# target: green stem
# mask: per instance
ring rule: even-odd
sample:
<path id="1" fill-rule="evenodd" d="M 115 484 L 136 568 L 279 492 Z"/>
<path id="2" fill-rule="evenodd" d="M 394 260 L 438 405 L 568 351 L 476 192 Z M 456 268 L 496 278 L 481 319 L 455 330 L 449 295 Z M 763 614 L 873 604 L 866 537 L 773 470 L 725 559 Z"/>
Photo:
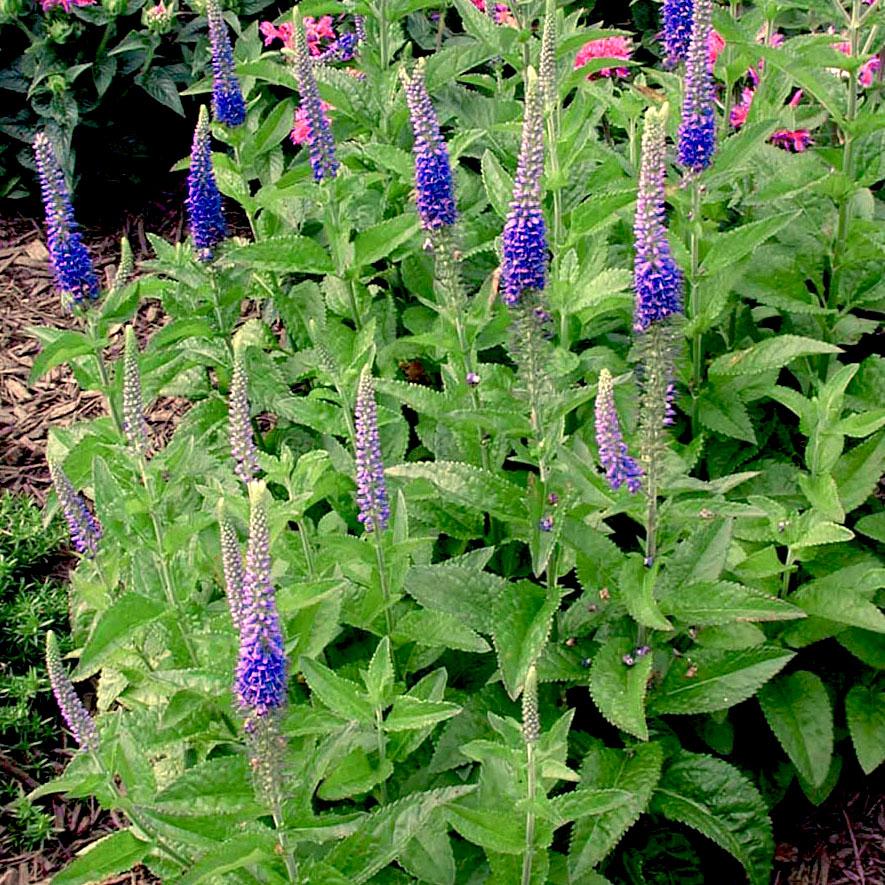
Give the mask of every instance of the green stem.
<path id="1" fill-rule="evenodd" d="M 223 337 L 228 356 L 233 362 L 233 348 L 223 317 L 221 309 L 221 295 L 215 268 L 210 265 L 208 272 L 210 279 L 210 286 L 212 294 L 212 302 L 213 312 L 218 328 L 219 335 Z"/>
<path id="2" fill-rule="evenodd" d="M 700 185 L 696 177 L 690 183 L 691 206 L 689 239 L 690 261 L 690 320 L 696 324 L 701 311 L 700 296 L 700 288 L 698 283 L 699 267 L 699 256 L 701 221 L 701 196 Z M 692 337 L 691 359 L 692 363 L 692 424 L 693 434 L 697 435 L 699 422 L 699 397 L 702 378 L 703 338 L 701 331 L 696 330 Z"/>
<path id="3" fill-rule="evenodd" d="M 387 0 L 378 0 L 377 6 L 377 10 L 379 33 L 379 49 L 381 69 L 385 72 L 388 70 L 390 62 L 389 32 L 387 12 Z"/>
<path id="4" fill-rule="evenodd" d="M 315 565 L 312 548 L 306 531 L 304 519 L 296 520 L 296 527 L 301 540 L 302 547 L 305 557 L 308 575 L 312 580 L 315 576 Z"/>
<path id="5" fill-rule="evenodd" d="M 560 179 L 560 168 L 558 146 L 558 134 L 555 113 L 553 109 L 548 109 L 545 121 L 547 133 L 548 151 L 552 176 L 554 183 L 553 193 L 554 209 L 553 238 L 555 247 L 561 244 L 563 237 L 563 210 L 562 189 Z"/>
<path id="6" fill-rule="evenodd" d="M 285 832 L 283 818 L 281 801 L 275 789 L 272 801 L 272 815 L 274 822 L 277 838 L 286 867 L 289 880 L 292 884 L 299 882 L 298 873 L 298 864 L 288 843 L 288 838 Z"/>
<path id="7" fill-rule="evenodd" d="M 792 567 L 795 562 L 793 548 L 788 546 L 785 564 L 785 569 L 782 578 L 781 596 L 786 597 L 789 592 L 790 580 L 792 571 Z"/>
<path id="8" fill-rule="evenodd" d="M 105 397 L 107 410 L 113 419 L 119 433 L 123 433 L 123 422 L 112 396 L 112 389 L 106 364 L 104 360 L 103 351 L 97 326 L 97 316 L 91 311 L 87 311 L 85 318 L 86 333 L 93 346 L 93 353 L 102 388 L 102 393 Z"/>
<path id="9" fill-rule="evenodd" d="M 384 606 L 386 636 L 390 638 L 393 632 L 392 615 L 390 609 L 390 595 L 389 576 L 387 570 L 383 547 L 382 534 L 378 526 L 378 520 L 375 518 L 374 523 L 373 531 L 376 555 L 376 561 L 379 574 L 379 578 Z"/>
<path id="10" fill-rule="evenodd" d="M 376 728 L 377 746 L 379 757 L 379 770 L 382 774 L 382 778 L 379 784 L 379 800 L 381 805 L 386 805 L 388 800 L 386 780 L 383 776 L 383 770 L 386 759 L 386 740 L 383 728 L 383 720 L 381 707 L 375 708 L 375 720 Z"/>
<path id="11" fill-rule="evenodd" d="M 185 618 L 174 590 L 174 585 L 165 555 L 162 532 L 156 516 L 156 509 L 158 502 L 153 493 L 153 489 L 147 474 L 147 463 L 144 455 L 139 455 L 139 464 L 142 483 L 148 498 L 148 510 L 153 530 L 157 551 L 155 558 L 159 568 L 161 580 L 168 605 L 176 612 L 178 626 L 181 637 L 192 663 L 196 664 L 198 660 L 189 636 L 184 626 Z"/>
<path id="12" fill-rule="evenodd" d="M 525 830 L 525 846 L 524 850 L 521 881 L 522 885 L 530 885 L 532 876 L 535 830 L 535 816 L 533 808 L 536 784 L 535 746 L 533 742 L 526 742 L 527 793 L 528 806 L 526 811 Z"/>

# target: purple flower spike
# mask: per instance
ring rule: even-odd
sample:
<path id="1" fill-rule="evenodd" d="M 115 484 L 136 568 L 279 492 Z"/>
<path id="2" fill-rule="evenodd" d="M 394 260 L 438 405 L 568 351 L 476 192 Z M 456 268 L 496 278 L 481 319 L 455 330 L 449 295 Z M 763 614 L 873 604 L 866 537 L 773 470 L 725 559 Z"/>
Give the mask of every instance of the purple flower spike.
<path id="1" fill-rule="evenodd" d="M 305 112 L 307 125 L 307 140 L 311 166 L 314 178 L 319 182 L 336 177 L 339 166 L 336 157 L 334 141 L 329 121 L 322 106 L 314 73 L 314 67 L 308 48 L 305 34 L 300 15 L 296 12 L 294 35 L 295 72 L 301 99 L 300 107 Z"/>
<path id="2" fill-rule="evenodd" d="M 715 118 L 712 67 L 709 44 L 712 27 L 712 0 L 694 0 L 691 35 L 686 63 L 684 83 L 684 97 L 678 144 L 678 159 L 680 164 L 692 173 L 699 173 L 710 165 L 715 148 Z"/>
<path id="3" fill-rule="evenodd" d="M 125 334 L 123 376 L 123 430 L 129 444 L 139 455 L 146 455 L 148 447 L 148 429 L 144 414 L 141 382 L 138 363 L 138 346 L 132 326 L 127 326 Z"/>
<path id="4" fill-rule="evenodd" d="M 635 242 L 634 284 L 635 292 L 634 331 L 641 333 L 647 331 L 652 324 L 682 311 L 683 277 L 671 254 L 665 221 L 665 126 L 667 111 L 666 105 L 658 111 L 651 109 L 646 113 L 634 230 Z"/>
<path id="5" fill-rule="evenodd" d="M 357 498 L 359 509 L 358 518 L 368 532 L 387 529 L 390 514 L 378 428 L 374 386 L 368 367 L 363 372 L 359 383 L 355 407 L 355 447 Z"/>
<path id="6" fill-rule="evenodd" d="M 618 490 L 623 483 L 633 495 L 641 489 L 642 470 L 630 455 L 622 436 L 614 399 L 612 376 L 606 368 L 600 374 L 595 409 L 596 437 L 599 450 L 600 462 L 605 470 L 607 480 L 613 490 Z"/>
<path id="7" fill-rule="evenodd" d="M 50 630 L 46 635 L 46 666 L 51 686 L 64 721 L 80 747 L 87 751 L 98 750 L 99 734 L 94 721 L 77 695 L 62 662 L 54 632 Z"/>
<path id="8" fill-rule="evenodd" d="M 47 234 L 47 246 L 57 289 L 65 306 L 77 305 L 97 299 L 100 293 L 98 280 L 89 254 L 81 239 L 65 177 L 51 142 L 44 132 L 35 137 L 34 146 L 35 156 L 45 214 Z"/>
<path id="9" fill-rule="evenodd" d="M 83 499 L 76 491 L 59 463 L 52 459 L 48 459 L 49 471 L 61 510 L 68 524 L 72 545 L 77 552 L 90 558 L 96 554 L 102 533 L 101 525 L 88 509 Z"/>
<path id="10" fill-rule="evenodd" d="M 228 400 L 229 404 L 229 440 L 232 453 L 236 463 L 235 470 L 238 476 L 245 484 L 249 484 L 257 475 L 259 468 L 257 450 L 252 432 L 250 409 L 248 398 L 248 385 L 242 350 L 235 347 L 233 370 Z"/>
<path id="11" fill-rule="evenodd" d="M 262 718 L 281 708 L 287 700 L 287 664 L 272 580 L 268 518 L 268 493 L 264 482 L 254 481 L 249 484 L 249 492 L 251 512 L 245 572 L 243 582 L 244 608 L 240 631 L 240 645 L 234 690 L 241 710 L 251 716 Z"/>
<path id="12" fill-rule="evenodd" d="M 674 67 L 687 58 L 689 47 L 692 26 L 693 0 L 664 0 L 662 13 L 663 25 L 663 38 L 667 67 Z"/>
<path id="13" fill-rule="evenodd" d="M 225 581 L 226 596 L 234 628 L 240 632 L 249 602 L 244 595 L 244 572 L 239 540 L 235 529 L 227 515 L 223 501 L 219 501 L 218 516 L 222 565 Z"/>
<path id="14" fill-rule="evenodd" d="M 227 26 L 225 22 L 219 0 L 207 0 L 207 15 L 213 74 L 213 113 L 215 121 L 236 128 L 244 123 L 246 115 L 245 103 L 235 69 L 234 57 Z"/>
<path id="15" fill-rule="evenodd" d="M 544 164 L 544 137 L 542 105 L 537 77 L 531 69 L 528 73 L 521 147 L 514 187 L 514 191 L 503 233 L 502 299 L 507 306 L 513 307 L 519 304 L 525 292 L 542 290 L 546 284 L 547 256 L 546 228 L 541 207 L 541 180 Z"/>
<path id="16" fill-rule="evenodd" d="M 422 228 L 430 232 L 454 224 L 457 216 L 451 167 L 447 147 L 440 131 L 439 122 L 426 88 L 423 71 L 423 65 L 419 63 L 411 77 L 403 76 L 406 97 L 414 135 L 415 175 L 418 211 Z"/>
<path id="17" fill-rule="evenodd" d="M 188 178 L 188 195 L 186 203 L 191 233 L 198 258 L 206 263 L 212 259 L 214 249 L 227 235 L 221 196 L 218 190 L 211 159 L 211 144 L 208 113 L 205 107 L 201 107 L 194 135 Z"/>

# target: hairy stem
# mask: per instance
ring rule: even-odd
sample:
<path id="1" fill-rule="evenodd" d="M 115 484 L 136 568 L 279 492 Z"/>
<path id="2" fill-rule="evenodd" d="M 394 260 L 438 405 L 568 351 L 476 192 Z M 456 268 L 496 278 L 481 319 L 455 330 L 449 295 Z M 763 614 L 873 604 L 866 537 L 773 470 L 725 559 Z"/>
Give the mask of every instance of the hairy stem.
<path id="1" fill-rule="evenodd" d="M 690 185 L 691 205 L 689 242 L 690 258 L 690 320 L 696 324 L 701 310 L 700 297 L 700 289 L 698 281 L 701 214 L 701 194 L 699 182 L 695 176 Z M 695 328 L 692 338 L 691 350 L 692 372 L 692 427 L 693 435 L 697 435 L 699 422 L 699 396 L 702 379 L 703 337 L 701 332 Z"/>
<path id="2" fill-rule="evenodd" d="M 535 816 L 533 808 L 536 784 L 535 746 L 533 742 L 526 742 L 526 763 L 527 799 L 528 805 L 526 810 L 525 827 L 525 838 L 521 881 L 522 885 L 530 885 L 532 877 L 535 832 Z"/>

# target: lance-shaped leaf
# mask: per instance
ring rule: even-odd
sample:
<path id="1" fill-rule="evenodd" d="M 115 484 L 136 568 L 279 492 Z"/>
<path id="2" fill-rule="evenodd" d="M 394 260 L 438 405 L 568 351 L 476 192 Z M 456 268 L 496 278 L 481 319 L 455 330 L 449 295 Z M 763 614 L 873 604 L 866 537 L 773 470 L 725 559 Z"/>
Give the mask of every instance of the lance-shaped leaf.
<path id="1" fill-rule="evenodd" d="M 312 692 L 330 709 L 343 718 L 369 724 L 374 723 L 374 709 L 367 696 L 356 683 L 339 676 L 325 665 L 302 656 L 299 666 Z"/>
<path id="2" fill-rule="evenodd" d="M 662 610 L 686 623 L 699 626 L 716 625 L 745 621 L 773 621 L 799 619 L 807 616 L 802 609 L 780 599 L 732 582 L 717 581 L 692 584 L 677 584 L 661 596 L 660 605 Z"/>
<path id="3" fill-rule="evenodd" d="M 866 774 L 871 774 L 885 759 L 885 692 L 873 687 L 855 685 L 848 693 L 845 699 L 846 720 L 859 763 Z"/>
<path id="4" fill-rule="evenodd" d="M 619 637 L 610 637 L 594 656 L 591 667 L 589 688 L 593 700 L 603 717 L 617 727 L 643 740 L 648 740 L 648 729 L 645 716 L 646 688 L 652 667 L 652 655 L 646 655 L 635 660 L 633 667 L 624 663 L 624 656 L 632 652 L 634 647 L 630 639 Z"/>

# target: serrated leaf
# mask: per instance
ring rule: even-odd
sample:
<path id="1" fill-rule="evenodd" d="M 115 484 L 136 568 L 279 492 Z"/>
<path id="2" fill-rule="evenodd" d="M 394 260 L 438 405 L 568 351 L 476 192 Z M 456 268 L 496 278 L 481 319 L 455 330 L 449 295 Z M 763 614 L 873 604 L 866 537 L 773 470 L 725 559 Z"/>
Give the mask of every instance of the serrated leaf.
<path id="1" fill-rule="evenodd" d="M 217 882 L 220 875 L 273 859 L 277 842 L 276 838 L 270 830 L 264 829 L 235 836 L 219 846 L 213 848 L 176 881 L 181 885 L 197 885 L 204 882 Z"/>
<path id="2" fill-rule="evenodd" d="M 451 805 L 447 811 L 447 818 L 454 829 L 465 839 L 485 849 L 506 854 L 520 854 L 524 847 L 524 823 L 518 815 L 492 811 L 486 808 L 475 808 L 462 805 Z"/>
<path id="3" fill-rule="evenodd" d="M 40 340 L 42 347 L 32 364 L 28 379 L 28 384 L 33 384 L 54 368 L 77 357 L 93 353 L 94 346 L 87 336 L 80 332 L 68 331 L 46 328 L 26 327 L 27 334 L 32 335 Z"/>
<path id="4" fill-rule="evenodd" d="M 699 419 L 704 426 L 722 435 L 756 444 L 756 436 L 746 407 L 733 391 L 727 397 L 716 391 L 704 391 L 698 399 Z"/>
<path id="5" fill-rule="evenodd" d="M 746 349 L 722 355 L 713 361 L 709 369 L 711 375 L 733 376 L 754 374 L 782 367 L 799 357 L 823 354 L 842 353 L 841 348 L 818 340 L 787 334 L 769 338 L 759 342 Z"/>
<path id="6" fill-rule="evenodd" d="M 516 699 L 522 691 L 529 668 L 536 662 L 549 635 L 553 617 L 559 605 L 560 593 L 556 588 L 546 588 L 527 581 L 509 584 L 496 601 L 493 615 L 494 621 L 493 639 L 504 684 L 511 698 Z"/>
<path id="7" fill-rule="evenodd" d="M 385 731 L 393 732 L 420 729 L 429 727 L 457 715 L 461 709 L 457 704 L 441 701 L 430 701 L 408 696 L 401 696 L 395 701 L 392 709 L 383 724 Z"/>
<path id="8" fill-rule="evenodd" d="M 353 885 L 362 885 L 395 859 L 413 837 L 431 820 L 434 810 L 446 806 L 474 790 L 474 786 L 455 786 L 413 794 L 399 801 L 382 807 L 366 817 L 357 830 L 337 844 L 325 858 L 326 863 L 334 867 Z"/>
<path id="9" fill-rule="evenodd" d="M 122 830 L 111 834 L 90 844 L 63 870 L 52 877 L 52 882 L 61 885 L 88 885 L 105 881 L 109 877 L 128 870 L 143 859 L 152 848 L 151 843 L 137 839 L 130 830 Z"/>
<path id="10" fill-rule="evenodd" d="M 269 238 L 231 249 L 225 253 L 225 259 L 254 269 L 293 273 L 305 273 L 322 274 L 331 272 L 333 268 L 332 262 L 326 250 L 310 238 L 296 235 L 286 235 Z"/>
<path id="11" fill-rule="evenodd" d="M 693 584 L 678 583 L 661 596 L 660 605 L 664 612 L 677 618 L 685 623 L 699 626 L 716 625 L 746 621 L 772 621 L 798 619 L 806 616 L 803 610 L 780 599 L 732 582 L 718 581 Z"/>
<path id="12" fill-rule="evenodd" d="M 484 153 L 481 160 L 481 170 L 482 178 L 487 197 L 497 215 L 502 219 L 506 219 L 509 208 L 509 203 L 513 194 L 513 179 L 505 170 L 492 152 L 487 149 Z"/>
<path id="13" fill-rule="evenodd" d="M 604 718 L 617 727 L 643 740 L 648 740 L 648 729 L 645 716 L 645 705 L 647 684 L 652 668 L 652 655 L 646 655 L 636 660 L 634 666 L 627 666 L 622 658 L 633 651 L 633 644 L 626 638 L 610 637 L 596 653 L 593 659 L 590 672 L 589 688 L 593 701 Z"/>
<path id="14" fill-rule="evenodd" d="M 477 633 L 468 627 L 456 616 L 442 611 L 424 610 L 409 612 L 397 621 L 393 637 L 399 642 L 416 642 L 421 645 L 454 649 L 467 652 L 482 653 L 491 651 L 489 644 Z"/>
<path id="15" fill-rule="evenodd" d="M 783 748 L 801 775 L 814 786 L 822 785 L 830 768 L 833 749 L 833 712 L 826 689 L 818 676 L 806 671 L 797 671 L 771 681 L 760 690 L 758 699 L 769 725 Z"/>
<path id="16" fill-rule="evenodd" d="M 299 666 L 309 686 L 323 704 L 345 719 L 358 721 L 364 724 L 374 724 L 374 711 L 373 706 L 357 684 L 338 675 L 320 662 L 302 656 Z"/>
<path id="17" fill-rule="evenodd" d="M 768 814 L 764 801 L 748 778 L 726 762 L 706 756 L 682 751 L 666 768 L 652 799 L 651 810 L 670 819 L 690 826 L 726 850 L 742 864 L 752 885 L 768 885 L 774 846 Z"/>
<path id="18" fill-rule="evenodd" d="M 713 582 L 718 579 L 725 566 L 731 542 L 734 520 L 718 518 L 704 524 L 677 546 L 676 550 L 667 563 L 661 582 L 666 588 L 702 582 Z"/>
<path id="19" fill-rule="evenodd" d="M 151 623 L 157 620 L 167 612 L 166 605 L 135 593 L 126 593 L 120 597 L 102 614 L 81 654 L 77 668 L 72 677 L 75 681 L 86 678 L 97 672 L 117 649 L 131 644 L 134 632 L 137 628 Z"/>
<path id="20" fill-rule="evenodd" d="M 623 789 L 598 789 L 586 788 L 571 791 L 551 798 L 544 809 L 540 813 L 553 823 L 555 827 L 559 827 L 570 821 L 576 821 L 589 816 L 595 816 L 604 814 L 622 806 L 633 799 L 633 794 Z"/>
<path id="21" fill-rule="evenodd" d="M 429 480 L 444 496 L 458 503 L 506 519 L 525 518 L 524 490 L 491 472 L 465 463 L 441 460 L 433 462 L 418 462 L 397 465 L 386 469 L 386 475 L 396 478 Z"/>
<path id="22" fill-rule="evenodd" d="M 885 759 L 885 693 L 879 689 L 858 684 L 852 687 L 845 698 L 846 720 L 858 760 L 864 772 L 869 776 Z"/>
<path id="23" fill-rule="evenodd" d="M 364 268 L 388 256 L 396 249 L 411 239 L 418 230 L 418 219 L 410 213 L 386 220 L 359 233 L 354 241 L 354 262 L 357 267 Z"/>
<path id="24" fill-rule="evenodd" d="M 853 587 L 847 586 L 834 593 L 830 588 L 813 582 L 801 588 L 790 596 L 790 601 L 803 609 L 808 615 L 878 633 L 885 633 L 885 614 Z"/>
<path id="25" fill-rule="evenodd" d="M 244 755 L 213 758 L 187 769 L 174 781 L 156 796 L 155 803 L 163 812 L 190 815 L 219 815 L 248 814 L 258 808 L 247 760 Z"/>
<path id="26" fill-rule="evenodd" d="M 572 831 L 568 861 L 572 881 L 578 882 L 606 857 L 647 807 L 653 791 L 659 780 L 663 761 L 663 753 L 660 744 L 654 743 L 639 745 L 628 750 L 610 749 L 595 741 L 581 766 L 582 780 L 578 791 L 585 789 L 616 789 L 626 791 L 629 797 L 620 805 L 602 814 L 578 820 Z"/>
<path id="27" fill-rule="evenodd" d="M 713 274 L 730 268 L 736 263 L 752 253 L 760 245 L 796 219 L 801 214 L 788 212 L 751 222 L 723 233 L 716 234 L 710 248 L 701 265 L 701 272 L 705 274 Z"/>
<path id="28" fill-rule="evenodd" d="M 673 661 L 662 683 L 654 689 L 650 698 L 649 707 L 654 713 L 688 714 L 717 711 L 729 708 L 752 696 L 756 690 L 775 675 L 794 657 L 794 653 L 772 646 L 761 646 L 737 651 L 728 650 L 706 649 L 693 652 L 690 659 L 686 656 Z"/>
<path id="29" fill-rule="evenodd" d="M 866 440 L 841 456 L 831 472 L 837 484 L 841 501 L 845 512 L 849 513 L 865 502 L 878 486 L 885 464 L 885 432 Z"/>
<path id="30" fill-rule="evenodd" d="M 492 633 L 493 621 L 492 613 L 495 602 L 508 583 L 499 576 L 473 568 L 456 564 L 441 564 L 429 566 L 414 566 L 406 573 L 405 590 L 424 607 L 435 612 L 445 612 L 455 617 L 472 630 L 487 633 Z"/>
<path id="31" fill-rule="evenodd" d="M 858 520 L 854 527 L 856 531 L 881 543 L 885 543 L 885 510 L 878 513 L 872 514 L 865 516 Z"/>

